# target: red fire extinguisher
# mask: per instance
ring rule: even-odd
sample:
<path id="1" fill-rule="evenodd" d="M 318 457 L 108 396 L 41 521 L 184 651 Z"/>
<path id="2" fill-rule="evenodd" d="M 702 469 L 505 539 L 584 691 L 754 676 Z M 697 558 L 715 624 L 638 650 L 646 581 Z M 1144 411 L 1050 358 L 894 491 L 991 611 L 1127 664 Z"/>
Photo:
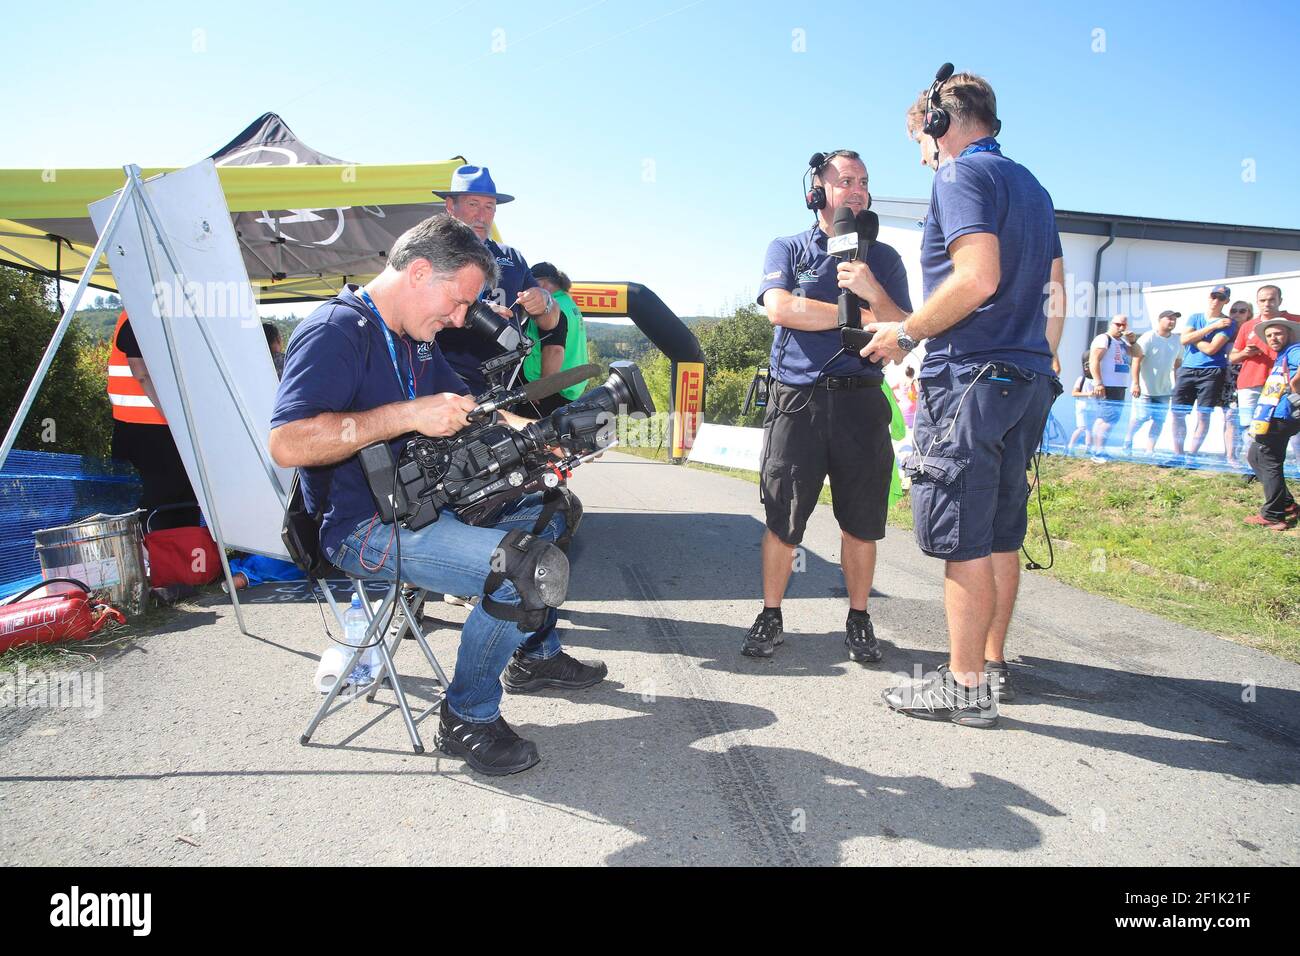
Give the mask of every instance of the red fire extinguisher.
<path id="1" fill-rule="evenodd" d="M 51 578 L 25 590 L 0 606 L 0 653 L 19 646 L 68 640 L 82 640 L 97 632 L 111 620 L 124 625 L 126 620 L 122 612 L 110 605 L 92 603 L 87 585 L 74 578 Z M 57 582 L 66 583 L 74 587 L 60 593 L 37 599 L 23 600 L 27 595 Z"/>

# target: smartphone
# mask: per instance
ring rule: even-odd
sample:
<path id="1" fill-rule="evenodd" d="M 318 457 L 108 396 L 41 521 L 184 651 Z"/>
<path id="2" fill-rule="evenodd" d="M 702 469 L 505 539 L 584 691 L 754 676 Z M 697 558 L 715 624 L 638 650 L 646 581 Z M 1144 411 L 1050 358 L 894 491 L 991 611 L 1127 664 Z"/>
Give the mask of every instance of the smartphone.
<path id="1" fill-rule="evenodd" d="M 863 348 L 870 344 L 874 337 L 874 333 L 861 329 L 849 327 L 840 328 L 843 347 L 857 353 Z"/>

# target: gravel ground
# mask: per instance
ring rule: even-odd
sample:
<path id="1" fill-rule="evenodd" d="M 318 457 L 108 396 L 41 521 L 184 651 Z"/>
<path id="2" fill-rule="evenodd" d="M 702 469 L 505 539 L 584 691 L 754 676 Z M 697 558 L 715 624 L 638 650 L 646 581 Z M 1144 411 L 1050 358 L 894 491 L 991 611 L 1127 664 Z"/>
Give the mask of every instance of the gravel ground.
<path id="1" fill-rule="evenodd" d="M 319 700 L 310 682 L 325 641 L 316 604 L 271 586 L 254 591 L 244 612 L 253 638 L 239 634 L 229 602 L 216 593 L 178 611 L 101 662 L 101 710 L 0 707 L 0 864 L 790 864 L 1009 863 L 1293 865 L 1300 861 L 1300 666 L 1028 574 L 1008 647 L 1024 698 L 1004 706 L 1001 727 L 985 732 L 906 719 L 886 710 L 879 693 L 898 678 L 945 659 L 941 564 L 919 554 L 908 533 L 892 530 L 881 546 L 872 611 L 886 659 L 870 669 L 849 663 L 842 643 L 846 598 L 837 566 L 839 535 L 829 508 L 819 507 L 805 540 L 806 568 L 794 577 L 785 607 L 787 641 L 770 663 L 742 658 L 738 647 L 758 608 L 761 512 L 752 483 L 610 453 L 573 479 L 588 512 L 575 548 L 565 641 L 576 657 L 608 661 L 610 679 L 588 691 L 506 697 L 503 713 L 542 750 L 542 764 L 513 778 L 485 779 L 432 749 L 436 718 L 420 725 L 430 752 L 413 754 L 390 692 L 330 717 L 305 748 L 298 741 Z M 446 669 L 454 665 L 461 608 L 430 603 L 431 644 Z M 413 697 L 429 701 L 434 686 L 412 641 L 398 657 Z"/>

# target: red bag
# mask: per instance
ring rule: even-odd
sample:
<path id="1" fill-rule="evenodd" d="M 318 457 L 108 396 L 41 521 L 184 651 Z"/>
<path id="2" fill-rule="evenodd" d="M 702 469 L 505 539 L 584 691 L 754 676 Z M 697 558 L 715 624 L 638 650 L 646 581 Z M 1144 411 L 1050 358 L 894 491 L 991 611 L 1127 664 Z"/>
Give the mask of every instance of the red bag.
<path id="1" fill-rule="evenodd" d="M 148 557 L 150 586 L 156 588 L 177 585 L 199 586 L 210 583 L 220 575 L 222 569 L 215 541 L 205 527 L 189 526 L 149 532 L 149 525 L 158 511 L 156 510 L 148 516 L 143 541 Z"/>

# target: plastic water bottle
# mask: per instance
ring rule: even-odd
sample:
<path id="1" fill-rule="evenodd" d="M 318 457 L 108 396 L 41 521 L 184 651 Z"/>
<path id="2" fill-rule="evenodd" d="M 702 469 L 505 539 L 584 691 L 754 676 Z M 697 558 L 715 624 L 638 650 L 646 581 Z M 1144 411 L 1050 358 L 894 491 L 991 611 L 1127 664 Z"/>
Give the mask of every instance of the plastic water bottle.
<path id="1" fill-rule="evenodd" d="M 365 638 L 369 622 L 358 595 L 354 595 L 350 606 L 344 615 L 345 642 L 353 648 L 366 644 Z M 376 657 L 376 648 L 371 648 L 366 651 L 349 676 L 349 680 L 356 685 L 367 684 L 373 677 L 373 661 Z"/>

